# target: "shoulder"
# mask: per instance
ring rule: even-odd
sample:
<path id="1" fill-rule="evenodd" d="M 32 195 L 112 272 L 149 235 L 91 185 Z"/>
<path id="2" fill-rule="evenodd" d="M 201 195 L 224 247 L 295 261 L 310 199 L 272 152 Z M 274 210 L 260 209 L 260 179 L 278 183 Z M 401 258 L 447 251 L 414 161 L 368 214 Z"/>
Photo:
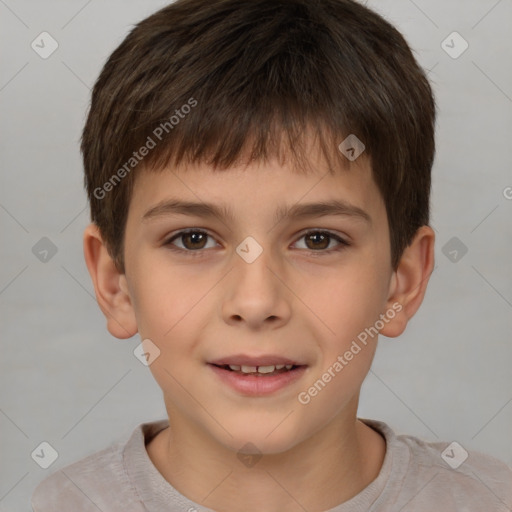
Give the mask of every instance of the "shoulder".
<path id="1" fill-rule="evenodd" d="M 56 512 L 72 510 L 78 510 L 85 512 L 102 510 L 130 512 L 138 512 L 144 510 L 133 489 L 123 464 L 123 453 L 124 443 L 119 442 L 63 468 L 50 475 L 39 484 L 34 491 L 31 500 L 31 504 L 34 512 Z"/>
<path id="2" fill-rule="evenodd" d="M 457 442 L 429 442 L 410 435 L 397 435 L 396 439 L 398 443 L 402 443 L 408 448 L 410 456 L 403 488 L 414 498 L 433 504 L 441 501 L 448 510 L 479 510 L 510 511 L 512 507 L 512 468 L 496 458 L 477 451 L 467 449 Z"/>
<path id="3" fill-rule="evenodd" d="M 441 512 L 450 511 L 479 512 L 483 511 L 508 512 L 512 511 L 512 469 L 503 462 L 489 455 L 467 449 L 459 442 L 430 442 L 415 436 L 398 434 L 385 422 L 369 419 L 361 420 L 383 435 L 386 440 L 386 454 L 380 474 L 373 485 L 379 492 L 374 498 L 375 510 L 388 510 L 392 504 L 394 510 L 413 510 L 417 512 L 436 510 Z"/>

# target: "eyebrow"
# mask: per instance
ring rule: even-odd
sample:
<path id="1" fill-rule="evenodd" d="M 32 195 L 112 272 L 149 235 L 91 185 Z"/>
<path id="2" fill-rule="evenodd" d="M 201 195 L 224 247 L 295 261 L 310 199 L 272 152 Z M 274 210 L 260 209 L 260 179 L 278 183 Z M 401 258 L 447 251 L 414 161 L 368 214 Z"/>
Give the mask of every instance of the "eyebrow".
<path id="1" fill-rule="evenodd" d="M 350 217 L 362 220 L 372 225 L 372 220 L 369 214 L 360 208 L 356 206 L 340 200 L 331 200 L 314 203 L 298 204 L 291 206 L 282 206 L 277 209 L 273 221 L 277 223 L 284 219 L 292 219 L 313 218 L 325 216 L 339 216 Z M 195 216 L 205 218 L 216 218 L 222 221 L 226 220 L 234 223 L 235 216 L 232 210 L 225 205 L 217 205 L 210 203 L 202 202 L 200 203 L 170 199 L 162 201 L 145 212 L 142 218 L 142 223 L 156 218 L 174 215 L 180 215 Z"/>

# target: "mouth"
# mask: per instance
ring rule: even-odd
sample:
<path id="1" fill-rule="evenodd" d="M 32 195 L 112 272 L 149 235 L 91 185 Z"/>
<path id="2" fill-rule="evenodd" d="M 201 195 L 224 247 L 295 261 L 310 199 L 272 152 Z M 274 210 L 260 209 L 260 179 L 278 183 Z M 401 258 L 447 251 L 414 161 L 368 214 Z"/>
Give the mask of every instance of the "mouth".
<path id="1" fill-rule="evenodd" d="M 221 364 L 213 364 L 213 366 L 228 371 L 241 375 L 249 376 L 250 375 L 263 377 L 277 375 L 293 371 L 300 367 L 306 366 L 304 365 L 286 364 L 264 365 L 259 366 L 247 365 Z"/>
<path id="2" fill-rule="evenodd" d="M 206 363 L 211 368 L 219 381 L 239 394 L 254 397 L 271 395 L 292 386 L 296 386 L 298 381 L 306 374 L 308 365 L 275 355 L 261 356 L 257 357 L 242 355 L 236 355 Z"/>

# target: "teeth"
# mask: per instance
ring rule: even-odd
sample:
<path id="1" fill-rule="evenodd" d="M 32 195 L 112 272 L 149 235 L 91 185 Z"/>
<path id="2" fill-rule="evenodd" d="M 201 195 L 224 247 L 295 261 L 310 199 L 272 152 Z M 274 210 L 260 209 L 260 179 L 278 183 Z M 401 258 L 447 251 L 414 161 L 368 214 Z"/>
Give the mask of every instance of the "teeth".
<path id="1" fill-rule="evenodd" d="M 280 364 L 280 365 L 255 366 L 235 365 L 229 365 L 229 368 L 234 371 L 240 371 L 247 374 L 250 373 L 259 373 L 263 374 L 272 373 L 277 370 L 280 370 L 284 368 L 288 370 L 292 369 L 293 365 L 284 365 Z"/>
<path id="2" fill-rule="evenodd" d="M 244 373 L 252 373 L 257 371 L 257 367 L 255 366 L 246 366 L 242 365 L 241 367 L 241 371 Z"/>
<path id="3" fill-rule="evenodd" d="M 268 366 L 259 366 L 258 369 L 258 373 L 262 373 L 266 374 L 267 373 L 271 373 L 276 370 L 276 366 L 272 365 Z"/>

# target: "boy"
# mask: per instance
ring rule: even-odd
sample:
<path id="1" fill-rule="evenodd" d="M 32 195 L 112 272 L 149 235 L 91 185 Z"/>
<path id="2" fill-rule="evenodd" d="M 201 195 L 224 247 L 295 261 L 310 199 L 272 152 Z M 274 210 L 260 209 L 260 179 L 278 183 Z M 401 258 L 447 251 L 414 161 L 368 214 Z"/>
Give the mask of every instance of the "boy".
<path id="1" fill-rule="evenodd" d="M 35 490 L 32 503 L 35 512 L 75 511 L 138 512 L 211 510 L 223 512 L 470 511 L 510 511 L 512 506 L 512 470 L 494 458 L 474 452 L 465 460 L 458 447 L 397 435 L 383 422 L 357 418 L 358 395 L 375 353 L 378 336 L 399 337 L 422 302 L 434 262 L 434 234 L 428 223 L 436 109 L 431 87 L 402 36 L 380 16 L 353 0 L 179 0 L 139 23 L 109 58 L 94 88 L 81 143 L 92 221 L 84 233 L 84 256 L 111 335 L 124 339 L 139 334 L 147 364 L 162 390 L 169 419 L 140 425 L 129 439 L 54 473 Z"/>

